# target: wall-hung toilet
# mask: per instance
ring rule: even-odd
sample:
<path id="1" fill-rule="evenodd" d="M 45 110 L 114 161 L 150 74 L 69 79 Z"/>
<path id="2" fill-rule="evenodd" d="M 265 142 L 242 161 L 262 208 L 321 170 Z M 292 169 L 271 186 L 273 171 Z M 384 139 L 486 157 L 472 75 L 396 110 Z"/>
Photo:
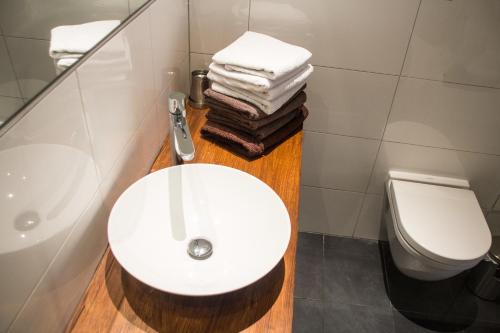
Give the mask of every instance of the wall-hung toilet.
<path id="1" fill-rule="evenodd" d="M 475 195 L 469 188 L 469 184 L 466 180 L 396 171 L 390 171 L 386 187 L 388 202 L 385 218 L 391 253 L 395 264 L 402 273 L 413 278 L 432 281 L 445 279 L 458 274 L 476 265 L 488 251 L 491 245 L 491 233 Z"/>

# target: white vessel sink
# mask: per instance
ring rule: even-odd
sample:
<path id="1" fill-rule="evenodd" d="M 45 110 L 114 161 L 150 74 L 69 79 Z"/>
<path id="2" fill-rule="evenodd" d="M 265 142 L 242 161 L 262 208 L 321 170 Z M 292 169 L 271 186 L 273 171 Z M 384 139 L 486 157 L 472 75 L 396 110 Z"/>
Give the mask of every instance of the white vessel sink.
<path id="1" fill-rule="evenodd" d="M 122 194 L 112 210 L 109 221 L 108 234 L 111 250 L 122 267 L 140 281 L 162 291 L 189 296 L 203 296 L 220 294 L 236 290 L 253 283 L 273 269 L 283 256 L 290 239 L 290 219 L 286 208 L 279 196 L 267 185 L 258 179 L 244 172 L 228 167 L 206 164 L 190 164 L 167 168 L 148 175 L 135 183 Z M 203 259 L 193 257 L 188 251 L 190 243 L 196 239 L 207 240 L 212 246 L 211 255 Z"/>

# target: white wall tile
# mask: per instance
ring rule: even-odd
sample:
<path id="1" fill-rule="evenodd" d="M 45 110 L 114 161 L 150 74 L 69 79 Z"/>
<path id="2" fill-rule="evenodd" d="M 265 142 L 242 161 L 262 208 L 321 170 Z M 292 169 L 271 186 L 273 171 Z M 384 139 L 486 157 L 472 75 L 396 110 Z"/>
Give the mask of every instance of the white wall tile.
<path id="1" fill-rule="evenodd" d="M 101 191 L 103 194 L 105 204 L 110 210 L 118 198 L 130 185 L 141 177 L 147 174 L 160 148 L 160 141 L 158 129 L 158 120 L 155 106 L 147 115 L 136 133 L 120 155 L 110 171 L 103 180 L 101 184 Z"/>
<path id="2" fill-rule="evenodd" d="M 486 88 L 407 78 L 401 78 L 391 114 L 384 137 L 384 140 L 455 149 L 496 154 L 500 154 L 500 89 Z"/>
<path id="3" fill-rule="evenodd" d="M 362 193 L 335 190 L 305 186 L 301 186 L 301 201 L 299 223 L 299 230 L 307 232 L 316 232 L 335 235 L 346 236 L 352 236 L 356 222 L 361 206 L 363 197 Z"/>
<path id="4" fill-rule="evenodd" d="M 184 59 L 179 68 L 179 74 L 175 80 L 173 82 L 170 88 L 174 91 L 179 91 L 184 93 L 189 96 L 190 88 L 190 73 L 189 69 L 190 63 L 190 59 L 189 55 L 184 58 Z"/>
<path id="5" fill-rule="evenodd" d="M 149 15 L 141 15 L 127 26 L 83 64 L 77 70 L 81 88 L 84 108 L 89 126 L 94 152 L 100 169 L 101 175 L 105 176 L 127 143 L 134 134 L 145 115 L 151 108 L 155 99 L 154 92 L 151 44 L 149 25 Z"/>
<path id="6" fill-rule="evenodd" d="M 370 138 L 381 138 L 390 108 L 397 81 L 397 76 L 377 74 L 321 67 L 316 66 L 314 72 L 308 80 L 307 94 L 308 98 L 307 105 L 311 112 L 304 125 L 305 129 L 310 130 Z"/>
<path id="7" fill-rule="evenodd" d="M 128 16 L 128 0 L 89 0 L 85 1 L 73 0 L 49 0 L 45 1 L 19 0 L 3 0 L 0 4 L 0 20 L 3 32 L 7 36 L 12 36 L 50 40 L 50 30 L 55 27 L 61 25 L 79 24 L 92 21 L 116 19 L 122 20 Z"/>
<path id="8" fill-rule="evenodd" d="M 90 156 L 91 152 L 89 141 L 85 125 L 80 96 L 76 76 L 75 74 L 71 74 L 57 86 L 43 99 L 30 110 L 2 139 L 2 146 L 14 147 L 18 145 L 22 145 L 34 143 L 55 144 L 69 146 L 79 150 Z"/>
<path id="9" fill-rule="evenodd" d="M 107 219 L 109 211 L 105 207 L 98 191 L 74 228 L 26 304 L 19 316 L 10 328 L 10 332 L 62 332 L 70 320 L 94 273 L 107 245 Z"/>
<path id="10" fill-rule="evenodd" d="M 304 136 L 302 166 L 302 181 L 304 185 L 316 186 L 355 191 L 365 191 L 379 145 L 379 141 L 305 131 Z"/>
<path id="11" fill-rule="evenodd" d="M 48 56 L 49 41 L 32 39 L 6 37 L 7 46 L 9 50 L 17 77 L 20 85 L 22 96 L 29 99 L 35 95 L 56 77 L 56 72 L 53 60 Z"/>
<path id="12" fill-rule="evenodd" d="M 492 212 L 490 212 L 487 217 L 487 221 L 490 228 L 490 230 L 493 236 L 500 236 L 500 213 Z"/>
<path id="13" fill-rule="evenodd" d="M 392 74 L 399 74 L 403 63 L 405 53 L 419 2 L 418 0 L 384 0 L 380 1 L 360 0 L 345 1 L 341 0 L 292 0 L 286 1 L 264 0 L 253 0 L 251 5 L 250 30 L 265 33 L 291 43 L 300 45 L 310 50 L 313 54 L 312 63 L 318 65 L 357 69 Z"/>
<path id="14" fill-rule="evenodd" d="M 98 182 L 95 165 L 90 150 L 90 145 L 85 128 L 79 93 L 75 76 L 71 75 L 58 85 L 35 107 L 0 139 L 0 209 L 2 213 L 2 234 L 0 264 L 3 272 L 0 276 L 0 298 L 2 302 L 0 309 L 0 331 L 4 331 L 33 289 L 73 226 L 97 190 Z"/>
<path id="15" fill-rule="evenodd" d="M 151 29 L 153 49 L 153 59 L 155 86 L 156 94 L 159 95 L 173 83 L 182 80 L 188 75 L 184 66 L 189 56 L 188 33 L 188 10 L 187 1 L 183 0 L 158 0 L 151 5 L 149 10 L 151 17 Z M 168 12 L 168 18 L 165 17 Z"/>
<path id="16" fill-rule="evenodd" d="M 212 1 L 200 0 L 190 0 L 189 8 L 190 16 L 190 43 L 192 52 L 207 53 L 214 53 L 225 47 L 232 42 L 247 30 L 248 26 L 249 8 L 249 0 L 216 0 Z"/>
<path id="17" fill-rule="evenodd" d="M 17 82 L 11 62 L 9 58 L 7 50 L 4 39 L 0 37 L 0 95 L 5 96 L 17 97 L 21 97 Z"/>
<path id="18" fill-rule="evenodd" d="M 191 53 L 190 56 L 190 71 L 192 71 L 198 69 L 208 69 L 209 64 L 212 62 L 211 57 L 212 59 L 212 54 L 205 54 Z"/>
<path id="19" fill-rule="evenodd" d="M 128 0 L 128 4 L 129 14 L 132 14 L 144 4 L 148 1 L 146 0 Z"/>
<path id="20" fill-rule="evenodd" d="M 405 75 L 455 82 L 500 87 L 500 43 L 498 39 L 500 32 L 500 3 L 495 0 L 478 0 L 474 1 L 462 0 L 449 1 L 445 0 L 423 0 L 416 23 L 412 39 L 406 59 L 404 71 Z"/>
<path id="21" fill-rule="evenodd" d="M 383 195 L 371 194 L 366 194 L 364 197 L 363 203 L 354 233 L 354 237 L 361 238 L 379 240 L 387 240 L 387 236 L 385 226 L 385 222 L 382 215 L 384 200 L 385 199 Z"/>
<path id="22" fill-rule="evenodd" d="M 469 180 L 471 184 L 471 189 L 474 190 L 482 207 L 491 208 L 495 201 L 500 183 L 500 156 L 489 155 L 435 148 L 388 142 L 383 142 L 378 156 L 368 190 L 369 193 L 375 193 L 382 194 L 384 189 L 384 183 L 387 178 L 387 174 L 390 169 L 403 170 L 462 178 Z"/>
<path id="23" fill-rule="evenodd" d="M 0 126 L 11 116 L 18 110 L 22 107 L 24 103 L 22 99 L 21 98 L 13 97 L 8 97 L 0 96 Z"/>

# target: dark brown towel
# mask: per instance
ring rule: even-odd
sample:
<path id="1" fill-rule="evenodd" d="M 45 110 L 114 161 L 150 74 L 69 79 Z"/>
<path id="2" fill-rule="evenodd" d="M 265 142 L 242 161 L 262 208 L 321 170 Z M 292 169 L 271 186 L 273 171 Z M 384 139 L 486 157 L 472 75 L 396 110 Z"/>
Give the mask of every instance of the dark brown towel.
<path id="1" fill-rule="evenodd" d="M 302 105 L 301 111 L 298 115 L 275 132 L 261 141 L 256 139 L 244 132 L 235 130 L 224 125 L 207 120 L 207 123 L 201 128 L 201 133 L 204 137 L 212 140 L 217 143 L 221 144 L 228 149 L 248 158 L 254 158 L 262 155 L 266 153 L 295 133 L 301 129 L 303 122 L 308 115 L 308 111 L 306 107 Z"/>
<path id="2" fill-rule="evenodd" d="M 298 108 L 297 108 L 268 124 L 255 129 L 250 129 L 237 120 L 233 120 L 232 118 L 228 118 L 222 115 L 214 109 L 211 109 L 206 115 L 207 119 L 212 122 L 227 126 L 227 127 L 235 130 L 244 132 L 258 140 L 262 140 L 273 133 L 293 119 L 299 115 L 302 111 L 302 105 Z"/>
<path id="3" fill-rule="evenodd" d="M 304 85 L 291 99 L 275 112 L 270 115 L 265 113 L 257 107 L 252 104 L 223 94 L 216 92 L 211 89 L 207 89 L 204 93 L 207 97 L 205 100 L 206 105 L 220 114 L 237 121 L 241 123 L 249 129 L 255 129 L 264 126 L 303 105 L 306 101 L 306 95 L 303 91 L 307 85 Z"/>

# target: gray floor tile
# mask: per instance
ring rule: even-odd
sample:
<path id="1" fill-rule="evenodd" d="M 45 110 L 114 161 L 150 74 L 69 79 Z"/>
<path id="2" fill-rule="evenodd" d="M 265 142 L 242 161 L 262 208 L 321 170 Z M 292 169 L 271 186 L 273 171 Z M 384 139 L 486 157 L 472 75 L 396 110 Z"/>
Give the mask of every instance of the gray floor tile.
<path id="1" fill-rule="evenodd" d="M 394 324 L 391 312 L 372 307 L 353 305 L 330 303 L 325 303 L 324 308 L 324 332 L 347 333 L 390 333 L 394 332 Z"/>
<path id="2" fill-rule="evenodd" d="M 476 296 L 465 287 L 456 298 L 451 310 L 447 315 L 445 319 L 448 321 L 461 321 L 466 320 L 477 322 L 495 324 L 500 326 L 500 302 L 485 301 Z"/>
<path id="3" fill-rule="evenodd" d="M 500 326 L 498 325 L 493 324 L 489 323 L 473 323 L 472 325 L 464 330 L 464 333 L 499 333 L 500 331 Z"/>
<path id="4" fill-rule="evenodd" d="M 300 232 L 298 234 L 298 241 L 297 245 L 299 249 L 309 248 L 316 249 L 321 252 L 322 252 L 323 246 L 323 235 L 319 234 Z"/>
<path id="5" fill-rule="evenodd" d="M 325 236 L 324 243 L 325 250 L 329 250 L 333 252 L 343 253 L 352 255 L 354 257 L 367 260 L 380 262 L 380 256 L 378 242 L 373 240 L 357 239 L 339 237 L 331 236 Z"/>
<path id="6" fill-rule="evenodd" d="M 323 240 L 321 235 L 303 233 L 299 233 L 299 238 L 296 258 L 295 287 L 294 297 L 313 299 L 321 299 L 322 293 L 322 282 L 323 248 Z"/>
<path id="7" fill-rule="evenodd" d="M 386 308 L 390 308 L 390 302 L 385 290 L 383 278 L 381 274 L 359 270 L 346 270 L 342 271 L 331 269 L 325 266 L 323 278 L 324 290 L 323 296 L 325 301 L 331 302 L 352 304 L 373 306 Z"/>
<path id="8" fill-rule="evenodd" d="M 385 276 L 389 297 L 392 304 L 395 308 L 401 312 L 419 313 L 424 317 L 435 321 L 443 320 L 445 316 L 450 310 L 456 297 L 456 288 L 455 283 L 452 283 L 450 279 L 441 281 L 430 282 L 417 280 L 406 276 L 397 269 L 387 248 L 384 244 L 383 249 Z"/>
<path id="9" fill-rule="evenodd" d="M 323 310 L 321 301 L 317 300 L 298 299 L 294 299 L 294 306 L 293 329 L 293 333 L 319 333 L 323 332 Z"/>
<path id="10" fill-rule="evenodd" d="M 390 308 L 390 302 L 386 292 L 382 267 L 377 243 L 375 242 L 338 238 L 337 240 L 328 236 L 328 243 L 325 237 L 325 248 L 323 276 L 324 301 L 329 302 L 374 306 L 385 308 Z"/>
<path id="11" fill-rule="evenodd" d="M 393 314 L 395 329 L 395 333 L 425 333 L 448 332 L 455 332 L 459 333 L 464 332 L 466 325 L 461 325 L 429 320 L 425 318 L 421 318 L 418 314 L 405 313 L 401 313 L 397 310 L 393 310 Z"/>
<path id="12" fill-rule="evenodd" d="M 295 299 L 294 332 L 373 332 L 420 333 L 443 332 L 484 333 L 500 332 L 500 304 L 484 301 L 471 294 L 465 287 L 467 272 L 450 279 L 434 282 L 419 281 L 405 276 L 396 269 L 390 253 L 388 243 L 327 236 L 300 233 L 297 253 L 296 296 L 309 299 Z"/>

